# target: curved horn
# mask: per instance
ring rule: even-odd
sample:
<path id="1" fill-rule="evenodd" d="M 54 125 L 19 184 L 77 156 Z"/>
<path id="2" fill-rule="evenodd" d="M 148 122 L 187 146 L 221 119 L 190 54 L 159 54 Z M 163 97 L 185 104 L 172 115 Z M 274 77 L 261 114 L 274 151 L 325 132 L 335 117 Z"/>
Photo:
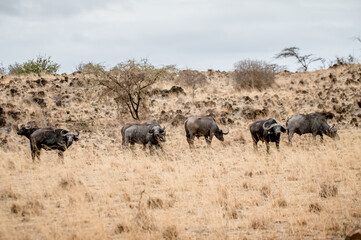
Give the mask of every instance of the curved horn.
<path id="1" fill-rule="evenodd" d="M 265 124 L 268 122 L 265 122 L 262 127 L 263 127 L 264 130 L 267 131 L 274 127 L 275 126 L 280 125 L 278 123 L 274 123 L 269 126 L 270 127 L 265 127 Z"/>
<path id="2" fill-rule="evenodd" d="M 76 137 L 79 136 L 80 132 L 77 130 L 75 130 L 77 134 L 75 135 Z"/>
<path id="3" fill-rule="evenodd" d="M 222 130 L 223 135 L 227 135 L 229 133 L 229 129 L 226 125 L 225 127 L 227 128 L 227 132 L 225 132 Z"/>
<path id="4" fill-rule="evenodd" d="M 67 130 L 62 129 L 60 133 L 62 136 L 66 135 L 66 133 L 64 134 L 63 132 Z"/>

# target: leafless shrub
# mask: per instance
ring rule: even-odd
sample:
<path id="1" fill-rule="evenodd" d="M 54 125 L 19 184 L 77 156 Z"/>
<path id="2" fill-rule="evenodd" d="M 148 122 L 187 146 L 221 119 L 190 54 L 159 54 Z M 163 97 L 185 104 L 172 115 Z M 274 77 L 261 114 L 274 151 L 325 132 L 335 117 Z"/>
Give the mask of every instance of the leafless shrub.
<path id="1" fill-rule="evenodd" d="M 105 71 L 105 66 L 99 63 L 87 62 L 89 63 L 81 63 L 76 67 L 76 71 L 79 71 L 86 74 L 99 74 L 104 71 Z"/>
<path id="2" fill-rule="evenodd" d="M 277 203 L 278 207 L 284 208 L 288 206 L 286 205 L 288 205 L 286 200 L 282 198 L 280 199 L 278 199 Z"/>
<path id="3" fill-rule="evenodd" d="M 203 74 L 195 70 L 185 69 L 187 70 L 180 71 L 179 74 L 180 80 L 185 86 L 189 86 L 192 90 L 192 96 L 194 99 L 196 89 L 197 89 L 201 86 L 206 83 L 206 76 Z"/>
<path id="4" fill-rule="evenodd" d="M 275 82 L 275 71 L 273 67 L 265 62 L 261 61 L 246 59 L 248 60 L 242 60 L 235 64 L 235 69 L 233 74 L 233 78 L 235 83 L 235 87 L 237 90 L 244 89 L 256 89 L 260 90 L 268 88 L 272 86 Z"/>
<path id="5" fill-rule="evenodd" d="M 322 183 L 321 185 L 321 189 L 319 193 L 320 197 L 322 198 L 335 197 L 337 195 L 338 191 L 338 189 L 336 185 L 331 185 L 326 183 Z"/>
<path id="6" fill-rule="evenodd" d="M 10 207 L 11 212 L 15 214 L 18 214 L 22 216 L 35 214 L 36 215 L 40 215 L 42 211 L 44 208 L 43 204 L 37 200 L 29 200 L 31 201 L 27 201 L 24 205 L 15 203 Z"/>
<path id="7" fill-rule="evenodd" d="M 166 240 L 174 240 L 178 239 L 179 233 L 176 226 L 175 225 L 171 225 L 171 226 L 166 227 L 162 234 L 163 238 Z"/>
<path id="8" fill-rule="evenodd" d="M 260 191 L 262 196 L 266 198 L 268 198 L 270 196 L 271 192 L 271 190 L 269 186 L 264 185 L 261 189 Z"/>
<path id="9" fill-rule="evenodd" d="M 5 72 L 5 66 L 4 68 L 1 62 L 0 64 L 0 74 L 5 74 L 6 70 Z"/>
<path id="10" fill-rule="evenodd" d="M 138 211 L 135 218 L 135 221 L 140 228 L 144 230 L 151 231 L 157 229 L 154 223 L 154 221 L 152 217 L 148 212 L 143 201 L 142 200 L 143 194 L 146 192 L 143 190 L 140 195 L 140 198 L 138 202 Z"/>
<path id="11" fill-rule="evenodd" d="M 320 204 L 316 203 L 313 203 L 309 204 L 309 212 L 317 213 L 321 212 L 322 208 Z"/>
<path id="12" fill-rule="evenodd" d="M 120 234 L 124 232 L 128 232 L 130 231 L 129 227 L 123 224 L 118 224 L 115 230 L 116 235 L 117 234 Z"/>
<path id="13" fill-rule="evenodd" d="M 147 202 L 148 208 L 153 209 L 162 209 L 163 207 L 163 200 L 159 198 L 153 198 L 149 197 Z"/>
<path id="14" fill-rule="evenodd" d="M 344 65 L 357 64 L 358 62 L 357 58 L 350 54 L 346 57 L 340 57 L 336 56 L 335 60 L 331 61 L 330 60 L 329 66 L 332 67 L 340 66 Z"/>
<path id="15" fill-rule="evenodd" d="M 251 220 L 251 227 L 254 229 L 264 229 L 266 228 L 266 224 L 265 219 L 261 218 L 255 218 Z"/>

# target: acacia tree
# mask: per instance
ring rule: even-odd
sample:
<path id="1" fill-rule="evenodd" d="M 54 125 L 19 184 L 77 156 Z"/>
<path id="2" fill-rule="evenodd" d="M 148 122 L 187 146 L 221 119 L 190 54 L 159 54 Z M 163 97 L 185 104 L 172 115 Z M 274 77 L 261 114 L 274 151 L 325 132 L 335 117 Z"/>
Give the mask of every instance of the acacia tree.
<path id="1" fill-rule="evenodd" d="M 290 47 L 284 49 L 278 54 L 274 57 L 277 58 L 283 58 L 294 57 L 298 60 L 296 61 L 301 64 L 303 70 L 306 71 L 308 70 L 308 67 L 312 62 L 321 61 L 324 59 L 322 58 L 312 58 L 313 54 L 301 55 L 299 53 L 299 48 L 297 47 Z"/>
<path id="2" fill-rule="evenodd" d="M 152 65 L 145 59 L 138 62 L 134 60 L 127 60 L 129 61 L 117 65 L 109 71 L 102 71 L 104 78 L 98 83 L 105 87 L 106 93 L 112 95 L 117 103 L 125 107 L 131 115 L 133 119 L 139 120 L 139 112 L 142 100 L 145 100 L 147 89 L 163 76 L 167 71 L 166 67 L 158 69 Z"/>
<path id="3" fill-rule="evenodd" d="M 195 94 L 195 90 L 201 86 L 206 83 L 206 79 L 205 75 L 199 72 L 194 70 L 186 69 L 187 70 L 180 71 L 179 74 L 181 81 L 187 86 L 191 87 L 192 91 L 192 97 L 194 100 Z"/>

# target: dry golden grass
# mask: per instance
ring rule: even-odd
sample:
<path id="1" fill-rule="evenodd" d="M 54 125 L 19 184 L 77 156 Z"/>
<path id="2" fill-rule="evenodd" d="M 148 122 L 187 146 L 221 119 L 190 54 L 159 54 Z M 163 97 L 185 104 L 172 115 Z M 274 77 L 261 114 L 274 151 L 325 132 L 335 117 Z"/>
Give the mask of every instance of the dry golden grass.
<path id="1" fill-rule="evenodd" d="M 36 81 L 37 76 L 26 76 L 20 80 L 7 75 L 0 83 L 11 86 L 1 93 L 5 111 L 20 111 L 19 119 L 7 117 L 7 125 L 0 133 L 1 142 L 0 151 L 0 239 L 343 239 L 346 233 L 359 222 L 361 215 L 361 168 L 360 164 L 361 148 L 361 130 L 350 123 L 351 118 L 357 115 L 357 93 L 344 84 L 348 69 L 330 69 L 326 71 L 294 74 L 288 73 L 279 74 L 276 81 L 279 87 L 263 91 L 235 92 L 226 73 L 206 72 L 209 84 L 198 90 L 194 100 L 188 96 L 153 97 L 147 117 L 162 119 L 167 129 L 167 140 L 164 144 L 164 151 L 151 155 L 137 146 L 134 152 L 122 149 L 120 131 L 121 125 L 131 119 L 118 115 L 116 105 L 109 99 L 97 102 L 97 89 L 86 90 L 86 86 L 70 86 L 73 76 L 69 75 L 69 82 L 51 81 L 44 86 L 27 87 L 26 81 Z M 248 105 L 256 109 L 267 107 L 268 113 L 264 117 L 274 117 L 284 124 L 287 117 L 297 112 L 308 112 L 318 110 L 332 110 L 331 97 L 323 96 L 324 100 L 315 97 L 318 92 L 335 84 L 335 97 L 346 104 L 352 104 L 350 112 L 336 114 L 338 127 L 341 141 L 334 141 L 326 137 L 323 145 L 308 135 L 295 136 L 293 146 L 288 146 L 286 135 L 282 135 L 280 153 L 272 143 L 270 156 L 266 154 L 265 145 L 260 142 L 259 153 L 254 153 L 248 126 L 253 121 L 242 116 L 242 110 Z M 63 165 L 55 152 L 42 152 L 41 162 L 32 163 L 28 140 L 15 134 L 14 125 L 35 120 L 37 124 L 43 126 L 55 126 L 81 130 L 80 139 L 66 152 Z M 171 122 L 177 109 L 185 116 L 201 114 L 212 108 L 217 114 L 217 121 L 223 116 L 234 119 L 224 143 L 215 139 L 209 149 L 203 139 L 196 140 L 196 149 L 190 152 L 185 136 L 183 124 L 173 126 Z M 29 99 L 41 92 L 47 106 L 43 107 Z M 331 73 L 336 74 L 339 82 L 331 84 L 329 80 L 320 80 Z M 165 82 L 156 87 L 168 89 L 175 83 Z M 60 95 L 68 97 L 58 105 L 54 99 Z M 9 97 L 10 88 L 16 89 L 20 94 Z M 59 75 L 43 77 L 47 79 L 64 78 Z M 297 96 L 294 91 L 308 91 Z M 248 103 L 244 96 L 249 96 L 253 100 Z M 319 84 L 315 83 L 317 79 L 325 82 Z M 328 105 L 324 108 L 319 108 L 319 104 Z M 346 93 L 346 98 L 342 98 L 342 91 Z"/>
<path id="2" fill-rule="evenodd" d="M 16 152 L 0 152 L 1 163 L 0 168 L 0 211 L 2 218 L 0 225 L 0 235 L 2 239 L 102 239 L 106 238 L 139 239 L 288 239 L 316 239 L 341 238 L 354 225 L 361 213 L 360 195 L 361 171 L 359 162 L 361 138 L 361 130 L 344 130 L 340 132 L 341 141 L 335 142 L 329 139 L 324 144 L 311 142 L 311 136 L 299 138 L 293 147 L 282 144 L 280 153 L 273 147 L 268 157 L 262 144 L 260 153 L 254 153 L 248 136 L 246 144 L 213 141 L 213 148 L 207 148 L 204 142 L 197 141 L 197 149 L 191 152 L 179 127 L 168 131 L 177 132 L 164 146 L 166 153 L 150 155 L 139 148 L 133 152 L 122 150 L 119 145 L 107 146 L 107 151 L 78 144 L 67 151 L 64 165 L 57 158 L 56 153 L 43 153 L 41 162 L 33 164 L 27 146 L 20 146 Z M 323 195 L 324 185 L 331 186 L 331 192 Z M 337 193 L 333 193 L 332 187 L 337 188 Z"/>

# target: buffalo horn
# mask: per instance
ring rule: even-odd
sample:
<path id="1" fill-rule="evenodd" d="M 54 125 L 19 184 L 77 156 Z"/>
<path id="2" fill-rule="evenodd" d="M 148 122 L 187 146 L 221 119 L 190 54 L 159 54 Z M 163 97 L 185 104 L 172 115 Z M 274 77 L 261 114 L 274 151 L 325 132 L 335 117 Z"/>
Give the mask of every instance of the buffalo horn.
<path id="1" fill-rule="evenodd" d="M 222 129 L 222 133 L 225 135 L 227 135 L 229 133 L 229 129 L 226 125 L 225 127 L 227 128 L 227 132 L 224 132 Z"/>
<path id="2" fill-rule="evenodd" d="M 266 122 L 267 123 L 266 121 L 263 125 L 263 129 L 266 131 L 267 131 L 274 127 L 275 126 L 280 125 L 278 123 L 274 123 L 270 125 L 272 126 L 266 127 L 265 126 Z"/>

